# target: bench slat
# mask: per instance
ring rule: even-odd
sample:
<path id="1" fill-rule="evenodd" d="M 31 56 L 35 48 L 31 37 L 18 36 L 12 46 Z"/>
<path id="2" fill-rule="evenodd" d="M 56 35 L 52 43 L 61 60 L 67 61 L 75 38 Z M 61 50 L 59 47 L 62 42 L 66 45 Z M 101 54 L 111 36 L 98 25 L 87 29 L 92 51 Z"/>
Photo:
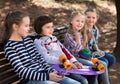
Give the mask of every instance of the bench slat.
<path id="1" fill-rule="evenodd" d="M 13 69 L 14 68 L 10 68 L 12 69 L 6 70 L 5 71 L 0 73 L 0 80 L 2 80 L 6 78 L 7 77 L 14 75 L 15 73 Z"/>
<path id="2" fill-rule="evenodd" d="M 4 78 L 6 79 L 0 80 L 0 84 L 14 84 L 12 83 L 16 84 L 18 83 L 13 83 L 19 80 L 18 76 L 17 75 L 13 75 L 9 77 Z"/>
<path id="3" fill-rule="evenodd" d="M 6 58 L 2 58 L 1 60 L 0 58 L 0 66 L 4 64 L 10 63 L 9 62 Z"/>
<path id="4" fill-rule="evenodd" d="M 11 63 L 6 63 L 8 64 L 1 65 L 0 68 L 0 73 L 6 71 L 4 70 L 8 70 L 12 68 L 10 64 Z"/>

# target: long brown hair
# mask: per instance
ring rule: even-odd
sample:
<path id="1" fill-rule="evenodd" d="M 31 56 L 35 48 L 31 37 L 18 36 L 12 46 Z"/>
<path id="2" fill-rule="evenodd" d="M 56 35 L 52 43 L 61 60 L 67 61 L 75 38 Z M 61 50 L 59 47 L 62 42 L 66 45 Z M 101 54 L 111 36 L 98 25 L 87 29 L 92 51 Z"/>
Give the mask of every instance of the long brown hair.
<path id="1" fill-rule="evenodd" d="M 19 25 L 24 17 L 28 16 L 28 14 L 27 13 L 20 10 L 13 10 L 15 11 L 10 11 L 7 15 L 4 21 L 5 30 L 4 34 L 5 38 L 2 40 L 6 42 L 10 37 L 13 31 L 13 27 L 12 29 L 13 24 L 15 24 Z"/>

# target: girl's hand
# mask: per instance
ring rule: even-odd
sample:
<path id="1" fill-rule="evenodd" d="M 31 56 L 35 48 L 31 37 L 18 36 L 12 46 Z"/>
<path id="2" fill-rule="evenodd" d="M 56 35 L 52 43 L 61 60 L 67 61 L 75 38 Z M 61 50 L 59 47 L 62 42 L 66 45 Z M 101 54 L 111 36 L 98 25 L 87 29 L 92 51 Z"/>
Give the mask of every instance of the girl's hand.
<path id="1" fill-rule="evenodd" d="M 101 52 L 101 50 L 99 48 L 95 49 L 99 52 Z"/>
<path id="2" fill-rule="evenodd" d="M 80 40 L 80 32 L 76 31 L 74 31 L 73 36 L 74 34 L 75 38 L 79 38 Z"/>
<path id="3" fill-rule="evenodd" d="M 82 68 L 82 66 L 83 66 L 80 62 L 76 61 L 72 63 L 76 66 L 77 69 Z"/>
<path id="4" fill-rule="evenodd" d="M 88 39 L 89 41 L 92 37 L 93 39 L 93 35 L 90 31 L 88 34 Z"/>
<path id="5" fill-rule="evenodd" d="M 100 51 L 100 56 L 104 56 L 105 55 L 104 51 Z"/>
<path id="6" fill-rule="evenodd" d="M 74 36 L 75 41 L 81 45 L 82 41 L 81 43 L 80 32 L 76 31 L 78 32 L 74 32 L 73 36 Z"/>
<path id="7" fill-rule="evenodd" d="M 73 63 L 72 66 L 73 64 L 73 69 L 78 69 L 76 65 Z"/>
<path id="8" fill-rule="evenodd" d="M 49 80 L 57 82 L 61 80 L 62 80 L 63 76 L 61 76 L 57 75 L 57 71 L 55 71 L 49 74 Z"/>
<path id="9" fill-rule="evenodd" d="M 99 49 L 98 52 L 99 52 L 99 56 L 103 57 L 105 55 L 104 51 L 103 51 Z"/>

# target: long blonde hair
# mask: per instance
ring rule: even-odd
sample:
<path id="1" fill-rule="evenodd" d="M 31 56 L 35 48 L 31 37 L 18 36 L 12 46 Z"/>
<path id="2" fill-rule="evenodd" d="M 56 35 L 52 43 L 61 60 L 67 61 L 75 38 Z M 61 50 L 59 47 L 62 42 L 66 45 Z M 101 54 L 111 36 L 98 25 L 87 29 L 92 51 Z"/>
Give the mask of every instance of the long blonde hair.
<path id="1" fill-rule="evenodd" d="M 78 32 L 81 32 L 83 39 L 83 45 L 86 46 L 88 39 L 87 38 L 86 25 L 84 25 L 84 27 Z M 70 22 L 75 16 L 80 15 L 85 16 L 85 15 L 82 11 L 78 10 L 76 10 L 72 12 L 70 18 Z M 72 34 L 73 36 L 72 25 L 69 21 L 69 26 L 68 33 Z"/>

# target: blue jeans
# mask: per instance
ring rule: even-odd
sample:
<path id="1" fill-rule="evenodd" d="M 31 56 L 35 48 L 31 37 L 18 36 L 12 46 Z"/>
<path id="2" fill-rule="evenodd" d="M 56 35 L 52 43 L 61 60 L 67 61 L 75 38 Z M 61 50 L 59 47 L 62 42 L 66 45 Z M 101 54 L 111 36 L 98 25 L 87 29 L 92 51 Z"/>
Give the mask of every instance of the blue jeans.
<path id="1" fill-rule="evenodd" d="M 116 61 L 116 60 L 115 56 L 109 53 L 104 52 L 106 53 L 105 54 L 104 59 L 105 57 L 108 61 L 108 68 L 112 66 Z"/>
<path id="2" fill-rule="evenodd" d="M 82 84 L 82 83 L 73 79 L 66 77 L 65 77 L 58 83 L 63 84 Z"/>
<path id="3" fill-rule="evenodd" d="M 93 66 L 94 65 L 93 62 L 88 60 L 77 57 L 76 56 L 77 61 L 78 61 L 84 65 L 89 66 Z"/>
<path id="4" fill-rule="evenodd" d="M 84 65 L 89 66 L 93 66 L 94 65 L 93 62 L 88 60 L 77 57 L 76 58 L 77 60 Z M 94 75 L 92 76 L 86 76 L 87 80 L 88 80 L 89 84 L 98 84 L 97 78 L 97 74 L 96 76 Z"/>
<path id="5" fill-rule="evenodd" d="M 83 75 L 75 74 L 71 73 L 71 74 L 66 77 L 68 77 L 80 82 L 82 84 L 89 84 L 86 77 L 82 76 Z"/>
<path id="6" fill-rule="evenodd" d="M 35 81 L 31 80 L 26 83 L 24 84 L 60 84 L 52 81 Z"/>
<path id="7" fill-rule="evenodd" d="M 103 83 L 106 84 L 110 84 L 108 72 L 108 68 L 106 63 L 104 61 L 100 61 L 100 63 L 104 65 L 105 67 L 106 68 L 104 73 L 99 75 L 99 79 L 97 80 L 103 80 Z"/>
<path id="8" fill-rule="evenodd" d="M 57 82 L 46 80 L 48 81 L 36 81 L 30 80 L 25 84 L 81 84 L 81 83 L 70 78 L 66 77 L 64 77 L 61 81 Z"/>
<path id="9" fill-rule="evenodd" d="M 105 51 L 105 56 L 102 57 L 98 56 L 97 55 L 98 59 L 99 59 L 103 61 L 107 64 L 108 68 L 112 66 L 115 62 L 116 60 L 115 56 L 109 53 L 106 53 Z"/>

